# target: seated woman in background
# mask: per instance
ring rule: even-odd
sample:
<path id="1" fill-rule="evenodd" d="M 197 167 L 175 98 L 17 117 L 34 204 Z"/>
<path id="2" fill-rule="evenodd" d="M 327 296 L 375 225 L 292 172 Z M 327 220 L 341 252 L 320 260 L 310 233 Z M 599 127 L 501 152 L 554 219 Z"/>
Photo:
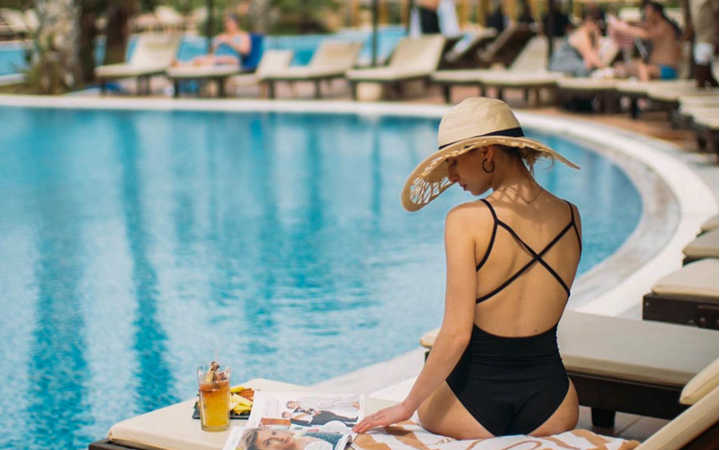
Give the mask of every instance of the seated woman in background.
<path id="1" fill-rule="evenodd" d="M 599 54 L 599 40 L 602 35 L 601 30 L 603 19 L 603 12 L 597 8 L 585 11 L 581 25 L 571 32 L 553 53 L 549 67 L 550 71 L 562 72 L 566 74 L 578 77 L 587 77 L 594 70 L 605 66 Z"/>
<path id="2" fill-rule="evenodd" d="M 243 57 L 249 54 L 251 50 L 251 41 L 249 33 L 240 29 L 238 17 L 234 14 L 227 14 L 224 20 L 224 32 L 213 39 L 212 46 L 212 53 L 196 57 L 191 62 L 192 65 L 204 66 L 215 65 L 241 65 Z"/>

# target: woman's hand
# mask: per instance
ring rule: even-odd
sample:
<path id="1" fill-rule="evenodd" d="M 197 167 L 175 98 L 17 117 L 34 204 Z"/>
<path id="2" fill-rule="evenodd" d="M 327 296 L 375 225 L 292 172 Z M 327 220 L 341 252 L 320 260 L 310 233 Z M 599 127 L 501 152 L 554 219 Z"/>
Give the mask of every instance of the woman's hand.
<path id="1" fill-rule="evenodd" d="M 389 425 L 409 419 L 412 415 L 414 411 L 404 405 L 404 403 L 401 403 L 394 406 L 383 409 L 365 418 L 359 423 L 353 427 L 353 431 L 357 433 L 363 433 L 372 428 Z"/>

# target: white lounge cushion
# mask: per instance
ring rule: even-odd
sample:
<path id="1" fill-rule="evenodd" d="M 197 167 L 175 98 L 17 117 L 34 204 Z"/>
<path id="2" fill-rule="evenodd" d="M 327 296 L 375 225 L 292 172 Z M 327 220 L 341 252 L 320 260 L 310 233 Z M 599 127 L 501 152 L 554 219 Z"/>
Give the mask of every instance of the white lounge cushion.
<path id="1" fill-rule="evenodd" d="M 564 76 L 563 74 L 555 72 L 541 72 L 537 71 L 531 72 L 509 70 L 503 73 L 499 72 L 484 73 L 479 76 L 480 81 L 485 84 L 513 87 L 525 87 L 555 85 L 556 81 Z"/>
<path id="2" fill-rule="evenodd" d="M 651 290 L 656 294 L 676 297 L 680 298 L 687 297 L 701 298 L 710 300 L 714 298 L 717 303 L 718 295 L 718 259 L 703 259 L 688 264 L 677 270 L 663 277 L 654 284 Z"/>
<path id="3" fill-rule="evenodd" d="M 423 77 L 427 75 L 424 71 L 410 71 L 400 70 L 393 67 L 378 67 L 380 68 L 361 69 L 348 71 L 346 75 L 349 79 L 356 80 L 390 81 L 396 80 L 400 80 L 418 77 Z"/>
<path id="4" fill-rule="evenodd" d="M 167 69 L 167 75 L 171 78 L 188 78 L 186 79 L 201 78 L 224 77 L 234 75 L 240 71 L 239 65 L 224 65 L 202 66 L 182 65 L 184 66 L 171 67 Z"/>
<path id="5" fill-rule="evenodd" d="M 566 77 L 557 80 L 557 84 L 559 88 L 590 90 L 597 90 L 601 91 L 615 88 L 618 82 L 618 79 L 605 79 L 585 77 Z"/>
<path id="6" fill-rule="evenodd" d="M 686 384 L 681 393 L 679 403 L 686 405 L 692 405 L 694 404 L 718 386 L 718 359 L 716 359 L 701 371 Z"/>
<path id="7" fill-rule="evenodd" d="M 659 88 L 671 89 L 674 88 L 691 88 L 695 86 L 695 79 L 691 80 L 654 80 L 648 81 L 630 80 L 618 82 L 615 88 L 622 93 L 635 94 L 647 94 L 650 89 Z"/>
<path id="8" fill-rule="evenodd" d="M 718 389 L 716 386 L 712 391 L 704 396 L 704 397 L 667 424 L 655 433 L 638 447 L 637 450 L 665 450 L 680 449 L 714 424 L 718 422 Z"/>
<path id="9" fill-rule="evenodd" d="M 95 73 L 98 77 L 107 78 L 133 77 L 164 72 L 167 66 L 161 64 L 147 65 L 138 65 L 122 63 L 114 64 L 100 66 L 95 69 Z"/>
<path id="10" fill-rule="evenodd" d="M 717 98 L 718 94 L 718 90 L 713 88 L 698 88 L 695 86 L 654 86 L 647 89 L 647 95 L 652 99 L 666 101 L 678 101 L 682 98 L 691 97 L 712 97 Z"/>
<path id="11" fill-rule="evenodd" d="M 718 258 L 718 230 L 716 229 L 700 235 L 688 244 L 683 250 L 684 255 L 691 258 Z M 717 264 L 716 262 L 715 272 L 717 275 Z M 716 293 L 717 291 L 717 283 L 716 285 Z"/>
<path id="12" fill-rule="evenodd" d="M 439 82 L 458 83 L 470 83 L 479 82 L 480 76 L 491 72 L 502 73 L 506 73 L 506 70 L 478 69 L 467 69 L 465 70 L 445 70 L 437 71 L 432 74 L 432 79 Z"/>
<path id="13" fill-rule="evenodd" d="M 700 230 L 701 232 L 705 232 L 718 229 L 718 214 L 707 219 L 701 226 Z"/>

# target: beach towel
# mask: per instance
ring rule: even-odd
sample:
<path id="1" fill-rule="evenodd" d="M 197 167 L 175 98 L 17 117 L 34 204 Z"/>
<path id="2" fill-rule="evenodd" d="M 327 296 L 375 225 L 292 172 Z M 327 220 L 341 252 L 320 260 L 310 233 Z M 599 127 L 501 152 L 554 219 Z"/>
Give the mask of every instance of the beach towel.
<path id="1" fill-rule="evenodd" d="M 579 429 L 541 438 L 523 435 L 507 436 L 481 440 L 458 440 L 429 432 L 413 421 L 406 421 L 399 424 L 357 435 L 352 444 L 352 448 L 359 450 L 527 450 L 535 449 L 550 450 L 581 450 L 585 449 L 602 450 L 631 450 L 638 446 L 639 442 L 595 434 L 588 430 Z"/>

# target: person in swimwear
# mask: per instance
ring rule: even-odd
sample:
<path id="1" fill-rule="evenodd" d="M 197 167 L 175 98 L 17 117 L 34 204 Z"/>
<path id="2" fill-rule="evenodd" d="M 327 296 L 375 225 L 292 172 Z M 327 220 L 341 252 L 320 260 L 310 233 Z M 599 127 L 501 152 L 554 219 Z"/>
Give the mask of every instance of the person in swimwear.
<path id="1" fill-rule="evenodd" d="M 613 16 L 609 16 L 608 24 L 610 32 L 650 41 L 652 48 L 646 62 L 641 60 L 628 64 L 618 65 L 615 70 L 618 76 L 629 75 L 635 76 L 642 81 L 647 81 L 651 79 L 676 79 L 678 75 L 678 66 L 682 56 L 681 38 L 682 34 L 679 27 L 665 15 L 663 5 L 654 1 L 646 1 L 643 8 L 645 19 L 642 26 L 631 25 L 621 21 Z"/>
<path id="2" fill-rule="evenodd" d="M 517 120 L 507 104 L 497 99 L 470 97 L 454 107 L 443 117 L 438 129 L 438 150 L 420 163 L 407 180 L 402 195 L 404 208 L 412 211 L 420 209 L 454 183 L 477 196 L 493 191 L 487 197 L 459 205 L 448 213 L 445 224 L 446 280 L 445 310 L 441 328 L 427 362 L 406 398 L 400 403 L 368 416 L 353 429 L 358 433 L 406 420 L 417 410 L 421 424 L 429 431 L 459 439 L 479 439 L 511 434 L 550 435 L 573 429 L 578 419 L 578 397 L 562 363 L 557 345 L 556 332 L 576 274 L 581 252 L 581 227 L 578 209 L 570 203 L 555 196 L 538 184 L 533 175 L 533 165 L 539 157 L 548 157 L 574 168 L 578 167 L 547 146 L 525 137 Z"/>
<path id="3" fill-rule="evenodd" d="M 198 66 L 223 65 L 241 65 L 243 56 L 248 55 L 251 49 L 251 42 L 250 35 L 239 27 L 238 17 L 233 14 L 226 14 L 224 21 L 224 32 L 213 39 L 212 44 L 212 53 L 199 56 L 193 59 L 190 64 Z"/>
<path id="4" fill-rule="evenodd" d="M 564 39 L 553 53 L 549 65 L 549 70 L 565 73 L 572 76 L 583 77 L 589 76 L 593 70 L 607 66 L 600 56 L 599 43 L 602 33 L 601 29 L 603 21 L 602 11 L 596 8 L 588 9 L 583 14 L 583 22 Z"/>

